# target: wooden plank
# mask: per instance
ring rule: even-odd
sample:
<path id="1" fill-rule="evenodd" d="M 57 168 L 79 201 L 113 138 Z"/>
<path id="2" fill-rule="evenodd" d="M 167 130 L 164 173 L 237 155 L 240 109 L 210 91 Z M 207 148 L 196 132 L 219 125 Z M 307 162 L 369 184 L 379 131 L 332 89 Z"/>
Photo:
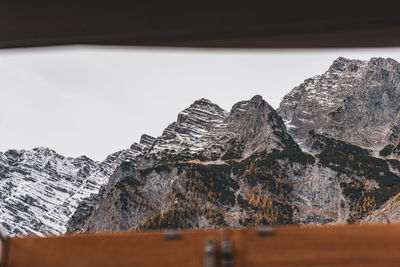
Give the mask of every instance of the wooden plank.
<path id="1" fill-rule="evenodd" d="M 51 237 L 43 238 L 35 237 L 15 238 L 11 239 L 9 244 L 8 267 L 34 266 L 47 267 L 60 267 L 68 266 L 73 267 L 94 266 L 98 267 L 107 266 L 197 266 L 203 266 L 204 245 L 206 240 L 210 238 L 215 238 L 215 232 L 187 232 L 179 239 L 166 240 L 163 233 L 146 233 L 101 234 L 87 235 L 71 235 L 59 237 Z"/>
<path id="2" fill-rule="evenodd" d="M 51 267 L 79 266 L 204 266 L 204 246 L 207 239 L 215 240 L 217 247 L 217 257 L 221 258 L 220 244 L 223 239 L 233 239 L 234 258 L 234 266 L 374 266 L 400 266 L 400 224 L 392 225 L 361 225 L 297 227 L 278 227 L 272 236 L 261 236 L 253 229 L 244 229 L 217 231 L 185 231 L 180 239 L 166 240 L 163 232 L 140 233 L 132 232 L 109 234 L 69 235 L 57 237 L 27 237 L 11 238 L 9 243 L 8 258 L 8 267 L 34 266 Z"/>
<path id="3" fill-rule="evenodd" d="M 262 237 L 258 236 L 254 230 L 245 230 L 237 233 L 242 238 L 244 253 L 244 266 L 360 266 L 400 266 L 400 225 L 372 225 L 352 226 L 348 225 L 346 226 L 302 227 L 297 227 L 278 228 L 273 236 L 266 236 Z"/>

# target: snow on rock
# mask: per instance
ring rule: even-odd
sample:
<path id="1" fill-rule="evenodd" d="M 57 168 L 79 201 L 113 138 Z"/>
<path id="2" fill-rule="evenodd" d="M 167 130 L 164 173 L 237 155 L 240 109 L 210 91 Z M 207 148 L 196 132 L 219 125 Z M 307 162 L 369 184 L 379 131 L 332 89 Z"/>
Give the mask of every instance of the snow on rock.
<path id="1" fill-rule="evenodd" d="M 277 111 L 284 119 L 290 133 L 299 144 L 311 129 L 319 133 L 323 133 L 338 139 L 371 149 L 375 147 L 382 147 L 390 143 L 395 143 L 400 133 L 400 86 L 400 64 L 393 59 L 373 58 L 368 61 L 353 60 L 340 57 L 333 62 L 329 69 L 323 74 L 306 80 L 285 96 Z"/>
<path id="2" fill-rule="evenodd" d="M 73 214 L 81 200 L 97 194 L 101 186 L 108 182 L 108 178 L 119 165 L 125 161 L 134 162 L 136 156 L 146 149 L 151 142 L 150 137 L 145 137 L 145 141 L 140 144 L 134 144 L 131 149 L 122 150 L 110 155 L 102 162 L 94 161 L 85 156 L 75 158 L 65 157 L 50 149 L 41 147 L 30 150 L 9 150 L 4 153 L 0 153 L 0 222 L 10 235 L 29 235 L 58 234 L 66 232 L 66 223 Z"/>

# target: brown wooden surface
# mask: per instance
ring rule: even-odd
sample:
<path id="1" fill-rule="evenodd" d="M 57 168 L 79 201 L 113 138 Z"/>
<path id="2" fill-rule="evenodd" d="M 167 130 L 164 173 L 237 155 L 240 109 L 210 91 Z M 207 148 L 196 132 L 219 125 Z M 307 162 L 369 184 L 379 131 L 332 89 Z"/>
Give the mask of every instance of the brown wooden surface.
<path id="1" fill-rule="evenodd" d="M 28 266 L 52 267 L 77 266 L 94 266 L 98 267 L 113 266 L 204 266 L 204 245 L 207 239 L 214 239 L 220 246 L 220 241 L 226 238 L 232 238 L 234 246 L 234 266 L 400 266 L 400 224 L 390 225 L 334 226 L 312 227 L 278 227 L 272 236 L 259 236 L 254 229 L 215 231 L 188 231 L 183 233 L 180 239 L 166 240 L 163 232 L 141 233 L 96 234 L 86 235 L 69 235 L 58 237 L 33 237 L 11 238 L 8 249 L 7 266 L 13 267 Z"/>
<path id="2" fill-rule="evenodd" d="M 73 267 L 94 266 L 98 267 L 107 266 L 202 266 L 204 245 L 206 239 L 214 237 L 216 233 L 198 232 L 184 234 L 181 239 L 173 240 L 166 240 L 163 234 L 157 233 L 133 233 L 84 235 L 57 237 L 40 238 L 36 237 L 24 238 L 15 238 L 10 241 L 7 266 L 27 266 L 54 267 L 69 266 Z"/>
<path id="3" fill-rule="evenodd" d="M 172 0 L 157 0 L 135 1 L 117 0 L 109 1 L 95 0 L 73 1 L 69 0 L 47 1 L 20 1 L 0 1 L 0 48 L 24 47 L 71 44 L 133 45 L 148 46 L 238 47 L 248 48 L 255 47 L 312 47 L 387 46 L 400 45 L 399 35 L 400 19 L 399 13 L 400 2 L 396 0 L 382 0 L 378 1 L 366 0 L 340 0 L 332 1 L 310 0 L 276 1 L 268 0 L 256 1 L 210 0 L 194 1 Z M 391 27 L 395 29 L 394 34 L 380 34 Z M 355 36 L 347 32 L 352 32 Z"/>
<path id="4" fill-rule="evenodd" d="M 375 266 L 400 266 L 400 225 L 368 225 L 370 226 L 308 227 L 298 228 L 292 227 L 277 229 L 276 235 L 272 237 L 258 237 L 254 231 L 246 231 L 235 233 L 240 236 L 243 248 L 243 253 L 244 261 L 246 266 L 358 266 L 370 265 Z"/>

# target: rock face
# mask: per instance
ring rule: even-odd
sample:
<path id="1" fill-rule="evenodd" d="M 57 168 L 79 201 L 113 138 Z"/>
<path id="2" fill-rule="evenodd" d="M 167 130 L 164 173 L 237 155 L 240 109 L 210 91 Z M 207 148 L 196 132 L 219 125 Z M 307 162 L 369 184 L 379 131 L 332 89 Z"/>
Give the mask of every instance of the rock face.
<path id="1" fill-rule="evenodd" d="M 278 112 L 285 121 L 290 133 L 305 148 L 308 144 L 303 144 L 304 138 L 310 130 L 328 135 L 341 140 L 369 149 L 380 150 L 388 144 L 398 144 L 400 129 L 400 64 L 393 59 L 373 58 L 368 61 L 363 61 L 338 58 L 324 74 L 308 79 L 285 96 L 279 107 Z"/>
<path id="2" fill-rule="evenodd" d="M 313 163 L 314 158 L 303 153 L 287 133 L 283 121 L 273 108 L 266 103 L 259 95 L 250 100 L 236 103 L 230 112 L 226 112 L 216 105 L 204 99 L 197 101 L 178 115 L 177 121 L 171 124 L 155 142 L 150 150 L 137 157 L 137 164 L 125 163 L 118 168 L 92 207 L 83 220 L 81 216 L 74 216 L 68 226 L 68 231 L 114 231 L 132 229 L 153 229 L 171 227 L 211 228 L 225 225 L 236 226 L 252 224 L 256 221 L 293 223 L 293 205 L 285 199 L 291 197 L 292 188 L 287 179 L 290 175 L 290 171 L 304 172 L 303 167 Z M 274 175 L 280 176 L 277 180 Z"/>
<path id="3" fill-rule="evenodd" d="M 206 99 L 201 99 L 179 114 L 176 122 L 172 123 L 154 143 L 151 149 L 136 158 L 137 164 L 124 163 L 114 173 L 107 184 L 90 207 L 84 206 L 84 213 L 74 215 L 68 225 L 68 232 L 90 232 L 141 229 L 186 228 L 212 228 L 224 226 L 238 227 L 257 224 L 334 223 L 359 222 L 399 192 L 396 179 L 400 180 L 389 161 L 372 156 L 367 149 L 313 131 L 308 134 L 307 143 L 312 154 L 304 153 L 288 133 L 284 123 L 278 113 L 258 95 L 249 100 L 236 103 L 228 113 Z"/>
<path id="4" fill-rule="evenodd" d="M 146 149 L 148 142 L 141 144 L 135 144 L 132 149 L 123 150 L 110 155 L 102 162 L 96 162 L 84 156 L 76 158 L 65 157 L 48 148 L 36 148 L 32 150 L 9 150 L 4 153 L 0 153 L 0 220 L 2 225 L 11 235 L 20 234 L 57 234 L 64 233 L 66 229 L 66 223 L 75 212 L 76 208 L 84 199 L 93 195 L 97 195 L 101 186 L 108 182 L 108 178 L 123 161 L 130 161 L 134 164 L 134 160 L 137 155 Z"/>
<path id="5" fill-rule="evenodd" d="M 400 220 L 399 196 L 400 192 L 400 83 L 400 64 L 391 59 L 374 58 L 369 61 L 363 61 L 338 58 L 324 74 L 307 80 L 287 94 L 276 112 L 260 95 L 235 104 L 229 112 L 206 99 L 200 99 L 178 114 L 177 120 L 168 126 L 158 138 L 143 135 L 139 144 L 133 144 L 130 149 L 111 154 L 102 164 L 84 157 L 76 159 L 65 158 L 50 150 L 38 149 L 31 151 L 8 151 L 0 156 L 0 210 L 4 219 L 3 225 L 13 233 L 36 233 L 86 232 L 178 228 L 215 228 L 223 226 L 239 227 L 260 224 L 350 223 L 392 221 Z"/>
<path id="6" fill-rule="evenodd" d="M 185 227 L 200 228 L 225 226 L 241 226 L 264 223 L 341 223 L 366 221 L 394 201 L 395 196 L 400 193 L 399 162 L 394 158 L 398 150 L 399 86 L 399 64 L 391 59 L 374 58 L 367 62 L 338 58 L 325 74 L 307 80 L 287 95 L 282 102 L 277 112 L 259 96 L 235 104 L 228 113 L 206 99 L 201 99 L 179 114 L 177 121 L 170 125 L 155 142 L 151 150 L 138 156 L 137 165 L 125 164 L 118 169 L 110 179 L 114 182 L 107 185 L 83 220 L 70 220 L 68 231 L 110 231 L 134 229 L 151 229 Z M 304 153 L 295 141 L 303 148 L 312 154 Z"/>
<path id="7" fill-rule="evenodd" d="M 314 153 L 322 153 L 317 155 L 322 164 L 340 173 L 349 173 L 364 177 L 346 185 L 343 192 L 354 200 L 359 198 L 360 191 L 364 200 L 360 199 L 353 203 L 352 212 L 358 210 L 360 214 L 352 217 L 350 221 L 359 221 L 378 222 L 399 220 L 398 196 L 400 145 L 399 141 L 400 123 L 400 64 L 393 59 L 373 58 L 369 61 L 349 60 L 341 57 L 334 61 L 328 71 L 321 75 L 308 79 L 285 96 L 278 110 L 285 122 L 289 132 L 304 150 Z M 341 147 L 342 152 L 338 151 L 335 147 Z M 384 159 L 372 158 L 371 154 L 375 156 Z M 371 206 L 368 212 L 366 206 Z M 321 152 L 323 146 L 326 151 Z"/>

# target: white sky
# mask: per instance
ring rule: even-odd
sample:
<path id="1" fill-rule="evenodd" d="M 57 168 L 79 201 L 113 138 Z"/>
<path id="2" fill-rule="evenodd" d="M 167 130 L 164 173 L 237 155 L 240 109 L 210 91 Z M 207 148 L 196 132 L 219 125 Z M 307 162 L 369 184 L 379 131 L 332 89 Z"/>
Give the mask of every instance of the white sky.
<path id="1" fill-rule="evenodd" d="M 248 99 L 257 94 L 262 95 L 273 107 L 277 108 L 284 95 L 307 78 L 323 73 L 338 56 L 366 60 L 372 57 L 390 57 L 400 61 L 400 48 L 371 49 L 279 50 L 254 50 L 164 49 L 109 47 L 69 46 L 69 47 L 4 50 L 0 50 L 0 151 L 5 151 L 12 148 L 29 149 L 40 146 L 49 147 L 66 156 L 75 156 L 86 155 L 96 160 L 102 160 L 109 154 L 118 150 L 128 148 L 133 142 L 138 141 L 143 132 L 158 137 L 168 124 L 175 121 L 178 113 L 199 98 L 206 97 L 228 111 L 235 102 Z"/>

